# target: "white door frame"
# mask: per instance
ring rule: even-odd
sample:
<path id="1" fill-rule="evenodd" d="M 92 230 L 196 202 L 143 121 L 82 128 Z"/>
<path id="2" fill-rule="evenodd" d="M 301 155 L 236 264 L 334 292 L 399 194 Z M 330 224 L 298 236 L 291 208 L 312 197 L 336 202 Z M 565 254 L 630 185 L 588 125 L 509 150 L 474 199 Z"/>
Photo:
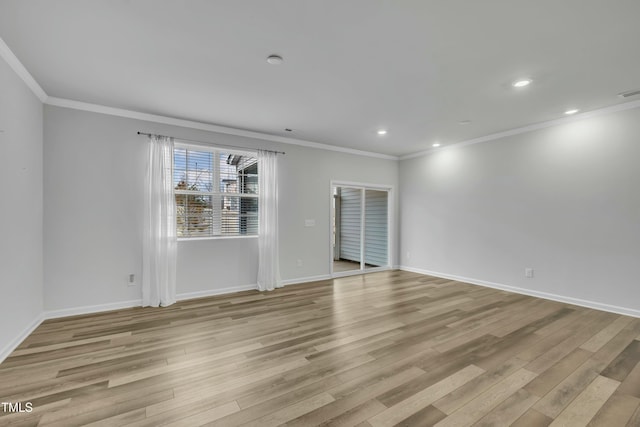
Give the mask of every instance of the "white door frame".
<path id="1" fill-rule="evenodd" d="M 329 271 L 332 278 L 356 275 L 372 272 L 390 270 L 392 267 L 392 252 L 395 233 L 395 195 L 394 186 L 390 185 L 386 185 L 336 180 L 331 180 L 329 190 L 330 203 L 329 207 L 330 213 L 329 242 Z M 335 222 L 333 204 L 333 191 L 334 187 L 342 187 L 358 189 L 362 190 L 361 217 L 361 258 L 360 269 L 356 270 L 341 272 L 333 272 L 334 255 L 332 242 L 333 234 L 333 225 Z M 365 216 L 365 190 L 385 191 L 388 193 L 387 200 L 387 231 L 388 235 L 387 246 L 387 265 L 383 266 L 364 269 L 364 238 L 365 230 L 364 226 Z"/>

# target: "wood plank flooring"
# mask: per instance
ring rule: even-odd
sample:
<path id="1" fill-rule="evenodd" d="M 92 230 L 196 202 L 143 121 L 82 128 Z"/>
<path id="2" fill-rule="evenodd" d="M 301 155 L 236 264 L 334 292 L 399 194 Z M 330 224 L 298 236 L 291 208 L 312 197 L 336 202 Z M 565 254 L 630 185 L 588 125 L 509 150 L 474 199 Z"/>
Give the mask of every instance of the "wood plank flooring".
<path id="1" fill-rule="evenodd" d="M 12 413 L 0 410 L 0 425 L 26 426 L 203 426 L 304 426 L 327 425 L 376 427 L 397 425 L 410 426 L 640 426 L 640 319 L 638 319 L 407 272 L 391 271 L 286 287 L 266 294 L 253 291 L 181 302 L 165 309 L 139 308 L 44 321 L 0 367 L 0 402 L 32 402 L 32 413 Z"/>

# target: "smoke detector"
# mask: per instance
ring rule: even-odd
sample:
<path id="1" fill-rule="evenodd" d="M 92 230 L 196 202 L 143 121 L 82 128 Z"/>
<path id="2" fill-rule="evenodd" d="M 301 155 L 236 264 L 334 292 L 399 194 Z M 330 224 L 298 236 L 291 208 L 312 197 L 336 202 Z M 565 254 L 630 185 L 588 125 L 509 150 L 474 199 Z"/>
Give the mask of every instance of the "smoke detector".
<path id="1" fill-rule="evenodd" d="M 283 59 L 282 57 L 278 55 L 273 54 L 267 57 L 267 62 L 272 65 L 278 65 L 283 63 Z"/>

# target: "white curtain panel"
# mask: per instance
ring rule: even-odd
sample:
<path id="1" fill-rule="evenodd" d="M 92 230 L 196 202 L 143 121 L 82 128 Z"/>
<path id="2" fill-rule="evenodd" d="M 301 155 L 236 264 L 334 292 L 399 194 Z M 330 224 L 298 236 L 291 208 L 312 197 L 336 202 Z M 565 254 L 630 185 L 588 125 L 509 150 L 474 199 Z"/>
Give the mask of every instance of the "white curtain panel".
<path id="1" fill-rule="evenodd" d="M 177 249 L 176 214 L 175 198 L 173 192 L 173 155 L 174 143 L 173 138 L 153 135 L 149 137 L 149 152 L 146 173 L 144 215 L 142 292 L 143 306 L 167 306 L 175 303 L 176 293 L 176 271 Z"/>
<path id="2" fill-rule="evenodd" d="M 259 263 L 257 283 L 260 291 L 271 290 L 282 287 L 279 268 L 278 195 L 277 154 L 269 151 L 258 150 L 259 192 L 259 236 L 258 240 L 259 252 Z"/>

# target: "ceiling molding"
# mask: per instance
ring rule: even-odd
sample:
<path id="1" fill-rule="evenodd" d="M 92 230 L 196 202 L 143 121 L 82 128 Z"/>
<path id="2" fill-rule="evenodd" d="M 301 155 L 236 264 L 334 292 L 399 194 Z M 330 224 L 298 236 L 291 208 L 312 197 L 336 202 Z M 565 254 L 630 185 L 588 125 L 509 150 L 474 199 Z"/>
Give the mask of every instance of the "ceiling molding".
<path id="1" fill-rule="evenodd" d="M 281 143 L 356 155 L 391 160 L 405 160 L 424 156 L 453 147 L 459 148 L 464 146 L 487 142 L 507 137 L 565 124 L 589 118 L 640 107 L 640 100 L 615 105 L 594 110 L 587 112 L 496 133 L 452 144 L 436 149 L 430 149 L 402 156 L 394 156 L 292 138 L 268 134 L 212 124 L 146 113 L 55 97 L 49 97 L 4 41 L 0 37 L 0 55 L 42 103 L 49 105 L 104 114 L 207 131 L 258 139 Z"/>
<path id="2" fill-rule="evenodd" d="M 0 39 L 0 55 L 14 71 L 24 82 L 31 90 L 41 102 L 45 102 L 47 98 L 47 94 L 15 55 L 1 37 Z"/>
<path id="3" fill-rule="evenodd" d="M 428 155 L 444 149 L 453 148 L 457 148 L 470 145 L 487 142 L 515 135 L 531 132 L 550 127 L 557 126 L 581 120 L 598 116 L 640 107 L 640 100 L 615 105 L 571 116 L 539 123 L 496 133 L 452 144 L 436 149 L 430 149 L 415 153 L 402 156 L 399 157 L 400 161 Z"/>
<path id="4" fill-rule="evenodd" d="M 195 129 L 265 140 L 269 141 L 318 149 L 389 160 L 399 160 L 399 157 L 372 152 L 347 148 L 293 138 L 284 137 L 212 124 L 175 118 L 164 116 L 133 111 L 49 96 L 46 93 L 4 41 L 0 37 L 0 55 L 32 91 L 42 103 L 49 105 L 99 113 L 116 116 L 160 123 Z"/>
<path id="5" fill-rule="evenodd" d="M 45 102 L 49 105 L 92 112 L 121 117 L 195 129 L 232 135 L 264 140 L 281 143 L 344 153 L 390 160 L 399 160 L 399 157 L 377 153 L 353 149 L 298 139 L 285 137 L 223 126 L 207 123 L 187 120 L 117 108 L 54 97 L 48 97 Z"/>

